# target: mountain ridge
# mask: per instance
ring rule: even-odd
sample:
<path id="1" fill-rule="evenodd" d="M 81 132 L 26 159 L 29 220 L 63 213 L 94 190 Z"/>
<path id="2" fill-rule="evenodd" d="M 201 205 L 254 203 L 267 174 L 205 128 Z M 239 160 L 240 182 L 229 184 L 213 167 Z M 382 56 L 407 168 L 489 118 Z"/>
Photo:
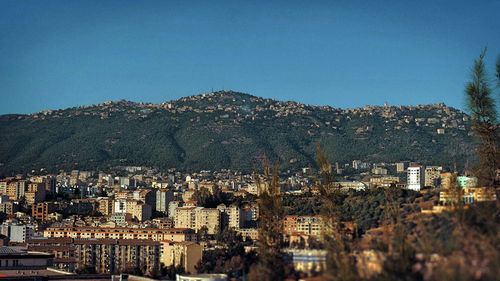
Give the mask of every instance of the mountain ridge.
<path id="1" fill-rule="evenodd" d="M 202 93 L 156 103 L 152 102 L 146 102 L 134 101 L 125 99 L 109 100 L 100 103 L 62 108 L 56 108 L 46 109 L 30 113 L 14 113 L 0 114 L 0 116 L 25 116 L 41 114 L 54 111 L 61 111 L 92 108 L 113 105 L 123 105 L 125 104 L 135 106 L 155 107 L 171 103 L 184 102 L 203 97 L 209 98 L 213 95 L 221 94 L 225 94 L 231 97 L 245 96 L 251 99 L 256 99 L 260 101 L 269 101 L 284 104 L 293 104 L 302 105 L 308 107 L 322 109 L 326 108 L 344 110 L 352 110 L 361 109 L 369 107 L 380 108 L 384 107 L 384 108 L 388 107 L 401 108 L 401 107 L 408 108 L 426 106 L 433 107 L 431 106 L 446 107 L 454 110 L 461 111 L 460 109 L 447 105 L 443 102 L 411 105 L 368 105 L 356 107 L 337 107 L 330 105 L 319 105 L 303 103 L 291 100 L 281 100 L 270 98 L 266 98 L 253 95 L 246 93 L 230 90 L 226 90 L 224 91 Z"/>
<path id="2" fill-rule="evenodd" d="M 159 103 L 139 103 L 123 100 L 106 102 L 94 105 L 43 111 L 27 115 L 0 115 L 0 133 L 3 137 L 0 147 L 0 175 L 43 168 L 50 170 L 69 169 L 98 169 L 127 165 L 132 165 L 193 170 L 226 168 L 242 170 L 254 170 L 262 157 L 281 162 L 283 168 L 297 169 L 304 166 L 315 166 L 315 143 L 321 143 L 332 162 L 349 162 L 353 160 L 388 162 L 407 160 L 433 164 L 449 165 L 469 159 L 472 145 L 468 116 L 459 110 L 441 103 L 437 104 L 410 106 L 367 106 L 360 108 L 344 109 L 327 106 L 313 106 L 291 101 L 278 101 L 230 91 L 224 91 L 185 97 L 176 100 Z"/>

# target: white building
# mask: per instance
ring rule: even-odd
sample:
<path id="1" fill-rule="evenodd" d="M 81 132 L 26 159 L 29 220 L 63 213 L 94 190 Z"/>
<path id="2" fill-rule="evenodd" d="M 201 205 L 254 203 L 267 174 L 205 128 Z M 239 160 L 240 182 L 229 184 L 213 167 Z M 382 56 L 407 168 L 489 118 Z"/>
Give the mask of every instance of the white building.
<path id="1" fill-rule="evenodd" d="M 421 190 L 424 186 L 424 171 L 422 166 L 413 166 L 407 168 L 407 188 L 413 190 L 417 191 Z"/>
<path id="2" fill-rule="evenodd" d="M 30 225 L 26 225 L 15 222 L 6 221 L 1 225 L 0 229 L 0 233 L 8 237 L 10 237 L 9 238 L 11 242 L 22 243 L 26 242 L 26 240 L 31 238 L 32 237 L 34 232 L 33 228 L 34 227 Z"/>
<path id="3" fill-rule="evenodd" d="M 127 203 L 126 199 L 119 199 L 114 201 L 114 213 L 126 213 L 127 211 Z"/>

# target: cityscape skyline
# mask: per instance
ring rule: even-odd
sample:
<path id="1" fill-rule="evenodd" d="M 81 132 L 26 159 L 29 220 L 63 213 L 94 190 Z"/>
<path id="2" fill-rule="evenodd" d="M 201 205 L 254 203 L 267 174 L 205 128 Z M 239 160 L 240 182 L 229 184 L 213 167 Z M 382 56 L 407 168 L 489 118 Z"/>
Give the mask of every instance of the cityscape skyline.
<path id="1" fill-rule="evenodd" d="M 500 128 L 498 110 L 500 94 L 500 0 L 470 1 L 338 0 L 215 1 L 149 0 L 0 0 L 0 280 L 147 281 L 319 281 L 361 280 L 370 281 L 500 280 Z"/>

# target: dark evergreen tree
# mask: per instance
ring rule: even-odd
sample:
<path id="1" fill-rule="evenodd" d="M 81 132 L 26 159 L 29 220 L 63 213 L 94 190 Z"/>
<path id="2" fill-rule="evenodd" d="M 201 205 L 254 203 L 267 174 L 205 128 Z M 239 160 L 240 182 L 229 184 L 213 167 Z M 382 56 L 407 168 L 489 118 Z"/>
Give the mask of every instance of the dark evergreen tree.
<path id="1" fill-rule="evenodd" d="M 471 75 L 471 80 L 467 83 L 465 91 L 467 99 L 467 105 L 472 121 L 472 128 L 474 132 L 479 140 L 478 155 L 479 159 L 479 163 L 476 168 L 476 174 L 481 185 L 490 186 L 494 185 L 496 176 L 496 172 L 500 165 L 500 159 L 498 137 L 498 128 L 496 102 L 493 96 L 493 91 L 488 82 L 488 77 L 485 69 L 484 58 L 487 50 L 484 50 L 479 57 L 475 60 Z M 497 64 L 497 73 L 499 66 Z"/>
<path id="2" fill-rule="evenodd" d="M 500 55 L 497 59 L 496 68 L 496 77 L 497 75 L 499 86 L 500 84 Z"/>

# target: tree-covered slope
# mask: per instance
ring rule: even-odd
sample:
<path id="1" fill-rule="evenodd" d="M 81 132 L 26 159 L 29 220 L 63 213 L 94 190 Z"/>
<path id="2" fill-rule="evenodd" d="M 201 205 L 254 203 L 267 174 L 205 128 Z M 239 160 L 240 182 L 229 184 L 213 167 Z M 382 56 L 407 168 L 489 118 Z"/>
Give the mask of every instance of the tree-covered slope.
<path id="1" fill-rule="evenodd" d="M 369 107 L 345 110 L 328 107 L 315 107 L 292 102 L 281 102 L 227 91 L 188 97 L 162 104 L 147 104 L 122 101 L 62 110 L 46 111 L 29 115 L 0 115 L 0 174 L 5 175 L 35 169 L 45 168 L 50 170 L 102 168 L 127 165 L 136 165 L 163 168 L 174 167 L 190 170 L 226 168 L 248 170 L 253 169 L 262 157 L 280 161 L 284 168 L 297 168 L 314 165 L 316 143 L 320 142 L 332 161 L 347 162 L 357 159 L 365 161 L 389 162 L 409 160 L 432 164 L 464 163 L 471 148 L 471 140 L 466 114 L 442 104 L 407 107 Z M 437 130 L 442 128 L 445 134 L 438 134 Z"/>

